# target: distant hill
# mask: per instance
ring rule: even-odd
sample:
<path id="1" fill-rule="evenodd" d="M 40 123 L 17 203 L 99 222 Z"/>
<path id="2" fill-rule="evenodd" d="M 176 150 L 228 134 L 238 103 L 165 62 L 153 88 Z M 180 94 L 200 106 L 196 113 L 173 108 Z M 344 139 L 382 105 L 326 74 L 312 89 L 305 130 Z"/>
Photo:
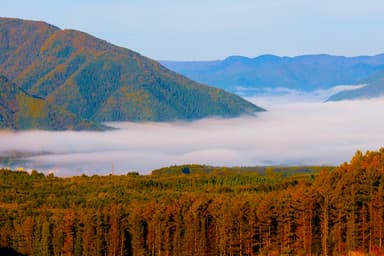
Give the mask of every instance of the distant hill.
<path id="1" fill-rule="evenodd" d="M 300 174 L 317 173 L 321 171 L 325 166 L 318 167 L 316 166 L 291 166 L 287 167 L 281 166 L 266 166 L 244 167 L 216 167 L 204 165 L 192 164 L 188 164 L 186 165 L 174 165 L 174 166 L 159 168 L 161 169 L 152 170 L 151 175 L 156 176 L 156 175 L 160 176 L 179 175 L 219 175 L 223 176 L 228 175 L 236 175 L 252 174 L 256 175 L 269 174 L 287 175 L 288 173 L 293 174 Z M 328 166 L 329 169 L 333 169 L 335 167 Z"/>
<path id="2" fill-rule="evenodd" d="M 306 55 L 294 57 L 282 57 L 271 55 L 264 55 L 254 58 L 248 58 L 240 56 L 234 56 L 218 61 L 193 61 L 189 62 L 169 61 L 159 61 L 169 69 L 173 70 L 199 82 L 222 88 L 235 93 L 247 93 L 247 88 L 288 88 L 303 91 L 312 91 L 320 89 L 327 89 L 337 85 L 352 85 L 380 70 L 384 70 L 384 54 L 373 56 L 348 57 L 325 55 Z M 242 90 L 238 90 L 240 86 Z"/>
<path id="3" fill-rule="evenodd" d="M 121 48 L 82 32 L 71 30 L 63 30 L 43 22 L 29 21 L 5 18 L 0 18 L 0 72 L 16 83 L 27 92 L 45 99 L 87 119 L 95 121 L 165 121 L 179 119 L 196 119 L 211 116 L 229 117 L 262 111 L 262 109 L 236 96 L 219 89 L 210 87 L 200 84 L 169 70 L 156 62 L 128 49 Z"/>
<path id="4" fill-rule="evenodd" d="M 107 128 L 88 121 L 83 120 L 72 113 L 64 109 L 54 105 L 41 98 L 30 95 L 20 88 L 15 84 L 10 82 L 6 77 L 0 75 L 0 128 L 15 129 L 15 130 L 24 129 L 67 130 L 83 130 L 85 129 L 100 130 Z"/>
<path id="5" fill-rule="evenodd" d="M 346 100 L 363 99 L 367 99 L 380 97 L 384 96 L 384 71 L 380 71 L 372 76 L 359 82 L 366 85 L 361 88 L 350 90 L 342 91 L 331 96 L 327 101 L 339 101 Z"/>

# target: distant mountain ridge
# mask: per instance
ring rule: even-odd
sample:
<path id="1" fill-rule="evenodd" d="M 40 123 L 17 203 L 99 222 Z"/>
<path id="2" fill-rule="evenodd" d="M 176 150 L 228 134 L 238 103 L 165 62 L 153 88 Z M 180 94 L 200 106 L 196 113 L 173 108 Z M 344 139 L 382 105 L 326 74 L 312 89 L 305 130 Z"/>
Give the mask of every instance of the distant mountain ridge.
<path id="1" fill-rule="evenodd" d="M 365 99 L 369 99 L 376 98 L 384 96 L 384 71 L 381 71 L 359 82 L 365 86 L 357 89 L 351 90 L 342 91 L 331 96 L 327 101 L 337 101 L 348 100 Z"/>
<path id="2" fill-rule="evenodd" d="M 238 87 L 247 88 L 287 88 L 302 91 L 313 91 L 321 89 L 328 89 L 337 85 L 350 85 L 355 84 L 381 70 L 384 70 L 384 54 L 373 56 L 363 56 L 353 57 L 335 56 L 323 54 L 319 55 L 305 55 L 293 57 L 281 57 L 273 55 L 264 55 L 254 58 L 250 58 L 239 56 L 232 56 L 223 60 L 213 61 L 159 61 L 168 68 L 184 75 L 199 82 L 222 88 L 235 93 L 239 93 Z"/>
<path id="3" fill-rule="evenodd" d="M 230 117 L 264 110 L 236 96 L 219 89 L 200 84 L 167 69 L 158 63 L 130 50 L 110 44 L 85 33 L 73 30 L 63 30 L 43 22 L 27 21 L 18 19 L 0 18 L 0 72 L 18 85 L 29 94 L 39 96 L 76 114 L 80 117 L 99 122 L 108 121 L 165 121 L 181 119 L 189 120 L 213 116 Z"/>
<path id="4" fill-rule="evenodd" d="M 107 127 L 93 123 L 89 121 L 81 119 L 74 114 L 66 110 L 48 102 L 40 97 L 30 95 L 15 84 L 10 82 L 6 77 L 0 75 L 0 128 L 7 128 L 16 130 L 25 129 L 64 130 L 83 130 L 87 129 L 96 130 L 102 130 L 107 128 Z"/>

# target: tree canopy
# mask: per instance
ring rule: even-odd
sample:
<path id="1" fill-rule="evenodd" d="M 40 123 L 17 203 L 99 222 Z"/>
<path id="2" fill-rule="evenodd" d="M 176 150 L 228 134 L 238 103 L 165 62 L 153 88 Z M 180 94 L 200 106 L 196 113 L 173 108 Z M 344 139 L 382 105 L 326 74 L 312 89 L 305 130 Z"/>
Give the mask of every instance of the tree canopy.
<path id="1" fill-rule="evenodd" d="M 377 151 L 363 153 L 358 151 L 349 163 L 345 163 L 336 168 L 323 167 L 283 168 L 223 168 L 194 165 L 174 166 L 154 171 L 151 175 L 140 175 L 131 172 L 126 175 L 88 176 L 61 178 L 34 171 L 30 173 L 0 169 L 0 248 L 7 248 L 23 255 L 343 255 L 350 252 L 374 255 L 383 255 L 384 218 L 384 148 Z"/>

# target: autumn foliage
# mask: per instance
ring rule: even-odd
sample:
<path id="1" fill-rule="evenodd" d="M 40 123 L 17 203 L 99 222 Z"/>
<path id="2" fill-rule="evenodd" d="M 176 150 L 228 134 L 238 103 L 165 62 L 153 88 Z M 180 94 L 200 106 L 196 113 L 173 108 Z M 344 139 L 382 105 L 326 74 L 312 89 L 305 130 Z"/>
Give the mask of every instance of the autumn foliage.
<path id="1" fill-rule="evenodd" d="M 284 174 L 270 170 L 263 175 L 248 171 L 234 172 L 227 169 L 211 168 L 209 172 L 200 172 L 205 169 L 200 166 L 182 166 L 178 172 L 171 168 L 143 176 L 132 173 L 122 176 L 83 176 L 68 178 L 59 178 L 52 175 L 46 176 L 35 171 L 31 173 L 0 170 L 0 247 L 9 248 L 25 255 L 220 255 L 383 255 L 384 221 L 384 149 L 376 152 L 357 153 L 350 162 L 333 169 L 324 168 L 316 173 Z"/>

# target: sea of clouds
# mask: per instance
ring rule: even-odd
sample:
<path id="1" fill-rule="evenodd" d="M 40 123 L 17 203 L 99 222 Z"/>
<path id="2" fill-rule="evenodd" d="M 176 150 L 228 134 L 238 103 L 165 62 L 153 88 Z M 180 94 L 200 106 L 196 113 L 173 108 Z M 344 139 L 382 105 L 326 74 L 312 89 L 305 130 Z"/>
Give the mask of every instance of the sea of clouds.
<path id="1" fill-rule="evenodd" d="M 145 174 L 154 169 L 170 165 L 194 163 L 221 166 L 289 165 L 336 165 L 349 160 L 357 150 L 376 150 L 384 145 L 384 99 L 335 102 L 323 102 L 304 95 L 287 100 L 287 96 L 281 97 L 268 96 L 248 98 L 248 99 L 266 108 L 267 112 L 259 113 L 255 116 L 246 116 L 229 119 L 210 118 L 191 122 L 147 123 L 108 123 L 120 129 L 103 132 L 76 132 L 72 131 L 58 132 L 46 131 L 0 132 L 0 156 L 24 153 L 31 155 L 24 158 L 25 162 L 15 162 L 19 166 L 28 169 L 38 169 L 46 172 L 51 171 L 60 176 L 103 174 L 108 174 L 113 171 L 117 174 L 135 171 Z"/>

